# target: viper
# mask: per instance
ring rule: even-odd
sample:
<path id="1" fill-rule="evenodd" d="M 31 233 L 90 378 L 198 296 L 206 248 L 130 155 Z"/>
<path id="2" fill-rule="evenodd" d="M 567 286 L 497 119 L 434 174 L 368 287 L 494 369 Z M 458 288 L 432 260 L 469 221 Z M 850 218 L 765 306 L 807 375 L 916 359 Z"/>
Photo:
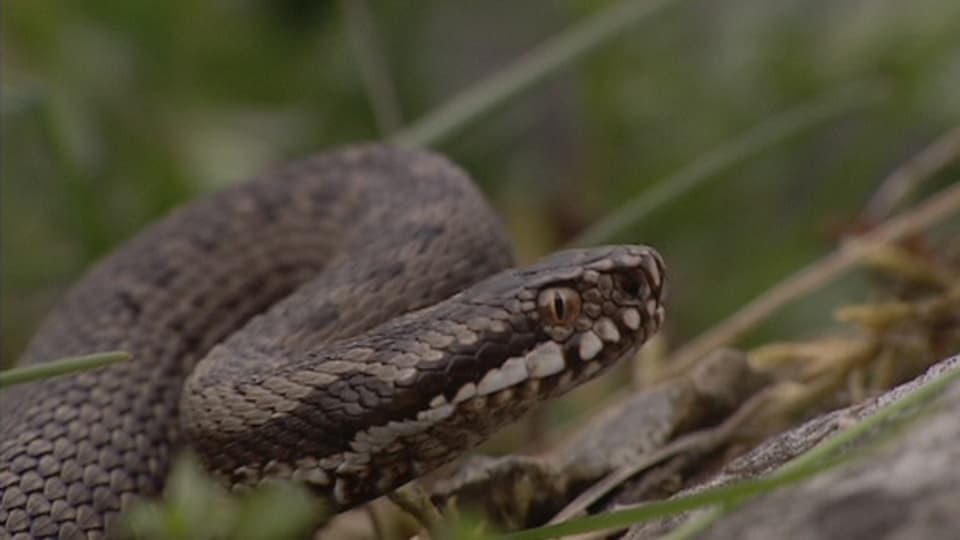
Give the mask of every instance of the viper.
<path id="1" fill-rule="evenodd" d="M 430 152 L 367 144 L 332 150 L 272 170 L 253 180 L 188 204 L 140 233 L 100 262 L 66 293 L 29 343 L 21 362 L 27 363 L 114 349 L 129 351 L 132 361 L 1 390 L 0 402 L 0 538 L 101 538 L 132 499 L 159 494 L 172 457 L 188 446 L 216 476 L 234 487 L 284 479 L 307 485 L 338 510 L 364 503 L 458 457 L 534 406 L 593 377 L 636 351 L 663 321 L 664 262 L 654 249 L 636 244 L 559 251 L 526 267 L 513 268 L 513 251 L 501 221 L 465 173 L 445 159 Z"/>

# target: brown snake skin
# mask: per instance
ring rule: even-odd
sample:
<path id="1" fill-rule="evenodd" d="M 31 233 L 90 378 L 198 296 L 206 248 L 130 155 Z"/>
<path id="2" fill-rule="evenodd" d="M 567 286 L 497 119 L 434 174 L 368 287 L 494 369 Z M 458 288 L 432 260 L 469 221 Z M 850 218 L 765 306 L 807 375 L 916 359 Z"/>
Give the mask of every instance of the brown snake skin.
<path id="1" fill-rule="evenodd" d="M 638 348 L 662 322 L 663 264 L 656 252 L 644 246 L 614 246 L 559 252 L 527 268 L 510 270 L 512 251 L 501 223 L 464 173 L 436 154 L 369 144 L 331 151 L 274 170 L 253 181 L 185 206 L 141 233 L 92 269 L 51 313 L 28 347 L 23 363 L 120 348 L 132 352 L 132 362 L 0 390 L 0 538 L 102 538 L 121 509 L 134 497 L 157 495 L 176 449 L 188 444 L 213 471 L 234 484 L 253 484 L 278 477 L 306 483 L 338 509 L 365 502 L 458 456 L 542 400 L 572 388 Z"/>

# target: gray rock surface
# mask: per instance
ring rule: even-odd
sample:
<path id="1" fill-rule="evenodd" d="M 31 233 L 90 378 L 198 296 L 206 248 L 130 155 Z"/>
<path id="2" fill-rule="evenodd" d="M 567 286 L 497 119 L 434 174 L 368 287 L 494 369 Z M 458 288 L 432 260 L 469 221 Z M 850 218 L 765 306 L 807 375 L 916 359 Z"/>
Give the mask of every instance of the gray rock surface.
<path id="1" fill-rule="evenodd" d="M 905 428 L 853 460 L 798 484 L 755 499 L 712 525 L 697 538 L 713 540 L 726 539 L 833 539 L 853 540 L 960 539 L 960 382 L 955 381 L 934 402 L 927 404 Z M 769 440 L 747 454 L 733 461 L 713 480 L 687 491 L 695 491 L 769 473 L 828 437 L 874 413 L 879 408 L 907 394 L 922 385 L 960 367 L 960 355 L 940 362 L 918 378 L 865 402 L 820 416 Z M 656 538 L 684 521 L 676 518 L 635 526 L 625 536 L 634 540 Z"/>

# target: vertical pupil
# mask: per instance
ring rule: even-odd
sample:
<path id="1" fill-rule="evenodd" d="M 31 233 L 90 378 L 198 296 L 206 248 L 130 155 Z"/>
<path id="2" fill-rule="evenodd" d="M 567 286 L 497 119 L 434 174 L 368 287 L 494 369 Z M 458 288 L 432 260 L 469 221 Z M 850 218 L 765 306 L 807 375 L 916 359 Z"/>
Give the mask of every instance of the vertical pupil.
<path id="1" fill-rule="evenodd" d="M 558 320 L 563 320 L 565 315 L 564 311 L 565 305 L 562 296 L 559 294 L 555 294 L 553 302 L 553 309 L 556 316 Z"/>

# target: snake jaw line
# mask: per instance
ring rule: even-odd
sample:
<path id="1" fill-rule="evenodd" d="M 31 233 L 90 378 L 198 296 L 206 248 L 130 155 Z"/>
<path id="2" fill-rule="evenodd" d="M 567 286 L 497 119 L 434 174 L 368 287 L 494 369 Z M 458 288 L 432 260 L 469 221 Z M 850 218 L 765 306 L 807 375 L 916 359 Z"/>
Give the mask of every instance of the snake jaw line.
<path id="1" fill-rule="evenodd" d="M 454 403 L 460 403 L 471 399 L 477 395 L 477 387 L 475 383 L 469 382 L 462 386 L 457 392 L 453 400 Z"/>
<path id="2" fill-rule="evenodd" d="M 554 341 L 549 341 L 533 349 L 526 357 L 527 368 L 528 372 L 533 379 L 545 378 L 556 374 L 564 370 L 565 366 L 565 362 L 563 352 L 560 346 Z"/>

